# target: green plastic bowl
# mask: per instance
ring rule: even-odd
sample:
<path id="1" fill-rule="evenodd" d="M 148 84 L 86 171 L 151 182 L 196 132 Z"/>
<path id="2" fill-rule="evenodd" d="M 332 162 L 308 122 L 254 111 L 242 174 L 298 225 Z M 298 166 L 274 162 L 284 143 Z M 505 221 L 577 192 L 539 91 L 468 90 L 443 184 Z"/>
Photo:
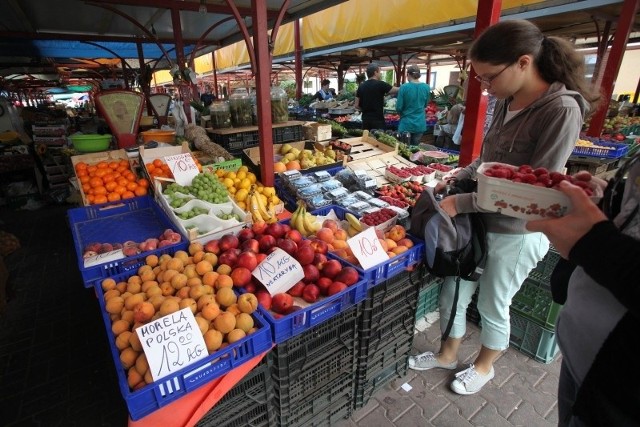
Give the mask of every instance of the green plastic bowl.
<path id="1" fill-rule="evenodd" d="M 109 149 L 113 135 L 107 134 L 103 135 L 97 134 L 78 134 L 76 135 L 71 135 L 70 138 L 75 149 L 81 152 L 96 152 L 105 151 Z"/>

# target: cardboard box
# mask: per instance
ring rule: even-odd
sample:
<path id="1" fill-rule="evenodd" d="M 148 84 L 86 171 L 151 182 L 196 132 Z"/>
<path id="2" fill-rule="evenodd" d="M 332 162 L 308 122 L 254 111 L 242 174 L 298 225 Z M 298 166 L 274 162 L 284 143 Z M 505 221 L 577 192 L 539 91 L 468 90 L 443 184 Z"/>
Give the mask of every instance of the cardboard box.
<path id="1" fill-rule="evenodd" d="M 260 147 L 251 147 L 243 150 L 243 163 L 255 174 L 259 177 L 261 176 L 260 165 Z M 296 142 L 284 143 L 289 145 L 300 150 L 308 149 L 309 150 L 314 150 L 314 143 L 310 141 L 300 141 Z M 306 173 L 329 169 L 342 166 L 341 162 L 337 162 L 328 164 L 305 169 L 300 171 Z M 282 157 L 279 153 L 283 144 L 274 144 L 273 147 L 274 162 L 279 161 Z"/>
<path id="2" fill-rule="evenodd" d="M 115 150 L 72 156 L 71 160 L 74 170 L 75 179 L 79 178 L 75 174 L 77 163 L 83 162 L 89 165 L 93 165 L 103 161 L 109 162 L 113 161 L 126 160 L 129 162 L 129 158 L 126 151 L 123 148 L 118 150 Z M 84 206 L 88 206 L 89 204 L 83 191 L 79 191 L 82 197 L 82 202 Z"/>
<path id="3" fill-rule="evenodd" d="M 323 141 L 331 139 L 332 135 L 331 125 L 327 124 L 323 124 L 315 122 L 306 122 L 303 127 L 306 139 L 312 141 Z"/>
<path id="4" fill-rule="evenodd" d="M 165 181 L 168 183 L 175 182 L 175 180 L 171 178 L 157 177 L 152 177 L 147 168 L 146 165 L 157 159 L 161 159 L 166 164 L 165 157 L 185 153 L 191 153 L 188 142 L 184 141 L 181 145 L 176 146 L 162 147 L 150 149 L 145 149 L 143 145 L 139 147 L 139 164 L 144 176 L 151 182 L 156 181 L 154 180 Z M 154 189 L 154 185 L 149 188 Z"/>

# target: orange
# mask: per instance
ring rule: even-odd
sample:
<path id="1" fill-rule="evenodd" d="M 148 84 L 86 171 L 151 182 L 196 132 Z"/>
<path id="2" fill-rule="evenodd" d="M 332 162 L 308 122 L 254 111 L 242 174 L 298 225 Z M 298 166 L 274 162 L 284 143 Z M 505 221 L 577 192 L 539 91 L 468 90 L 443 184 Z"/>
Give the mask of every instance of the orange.
<path id="1" fill-rule="evenodd" d="M 98 169 L 101 169 L 108 168 L 108 163 L 105 161 L 101 161 L 96 165 Z"/>
<path id="2" fill-rule="evenodd" d="M 121 186 L 126 187 L 128 180 L 124 177 L 119 177 L 116 182 L 117 182 L 119 186 Z"/>
<path id="3" fill-rule="evenodd" d="M 117 201 L 121 199 L 121 196 L 117 193 L 111 192 L 113 193 L 109 193 L 107 196 L 108 201 L 112 202 L 113 201 Z"/>
<path id="4" fill-rule="evenodd" d="M 94 192 L 93 190 L 94 195 L 106 195 L 107 193 L 107 189 L 103 186 L 98 186 L 93 188 Z"/>
<path id="5" fill-rule="evenodd" d="M 106 196 L 104 195 L 95 195 L 94 198 L 93 203 L 96 204 L 100 204 L 108 202 L 108 200 Z"/>
<path id="6" fill-rule="evenodd" d="M 121 194 L 121 198 L 123 199 L 127 199 L 134 198 L 135 196 L 135 194 L 131 191 L 127 191 L 129 190 L 125 191 Z"/>
<path id="7" fill-rule="evenodd" d="M 115 181 L 111 181 L 106 183 L 105 182 L 105 187 L 109 193 L 113 192 L 114 190 L 118 185 Z"/>
<path id="8" fill-rule="evenodd" d="M 115 192 L 121 195 L 123 195 L 127 190 L 125 186 L 119 185 L 114 188 L 113 192 Z"/>
<path id="9" fill-rule="evenodd" d="M 136 177 L 134 173 L 132 172 L 126 172 L 123 176 L 129 181 L 135 181 L 136 179 Z"/>
<path id="10" fill-rule="evenodd" d="M 147 169 L 148 172 L 151 173 L 156 169 L 154 165 L 152 164 L 154 163 L 149 163 L 145 165 Z"/>
<path id="11" fill-rule="evenodd" d="M 82 189 L 85 194 L 89 192 L 91 190 L 91 186 L 87 183 L 86 183 L 82 185 Z"/>
<path id="12" fill-rule="evenodd" d="M 91 165 L 87 167 L 87 170 L 89 174 L 90 175 L 96 171 L 97 170 L 97 166 L 93 165 Z"/>
<path id="13" fill-rule="evenodd" d="M 138 185 L 142 186 L 143 187 L 148 188 L 149 186 L 149 182 L 146 178 L 142 178 L 137 181 Z"/>
<path id="14" fill-rule="evenodd" d="M 109 182 L 113 182 L 115 179 L 113 174 L 112 173 L 108 173 L 102 177 L 105 184 Z"/>
<path id="15" fill-rule="evenodd" d="M 86 169 L 76 170 L 76 175 L 79 177 L 88 176 L 88 171 Z"/>
<path id="16" fill-rule="evenodd" d="M 143 187 L 139 186 L 138 185 L 134 191 L 134 192 L 136 196 L 143 196 L 147 194 L 147 189 Z"/>
<path id="17" fill-rule="evenodd" d="M 126 159 L 122 159 L 119 161 L 119 165 L 122 166 L 126 166 L 128 169 L 129 165 L 129 161 Z"/>
<path id="18" fill-rule="evenodd" d="M 117 169 L 119 166 L 119 162 L 114 160 L 114 161 L 109 162 L 109 168 L 113 170 Z"/>
<path id="19" fill-rule="evenodd" d="M 105 176 L 109 173 L 109 169 L 105 168 L 100 168 L 95 172 L 94 176 L 98 177 L 102 177 L 101 178 Z"/>
<path id="20" fill-rule="evenodd" d="M 152 162 L 155 167 L 162 167 L 165 163 L 160 159 L 156 159 Z"/>
<path id="21" fill-rule="evenodd" d="M 126 166 L 119 166 L 116 170 L 117 172 L 121 174 L 122 173 L 130 169 Z"/>
<path id="22" fill-rule="evenodd" d="M 94 177 L 90 179 L 89 184 L 94 188 L 98 186 L 102 186 L 103 184 L 102 178 Z"/>
<path id="23" fill-rule="evenodd" d="M 88 166 L 86 163 L 81 161 L 82 162 L 78 162 L 75 167 L 76 171 L 83 170 L 87 171 Z"/>
<path id="24" fill-rule="evenodd" d="M 92 194 L 88 194 L 87 193 L 86 198 L 90 205 L 91 204 L 94 202 L 94 196 Z"/>
<path id="25" fill-rule="evenodd" d="M 85 176 L 79 176 L 79 181 L 81 184 L 85 184 L 89 183 L 90 179 L 91 178 L 87 175 L 83 175 Z"/>
<path id="26" fill-rule="evenodd" d="M 134 191 L 138 186 L 136 182 L 129 182 L 126 186 L 127 190 Z"/>

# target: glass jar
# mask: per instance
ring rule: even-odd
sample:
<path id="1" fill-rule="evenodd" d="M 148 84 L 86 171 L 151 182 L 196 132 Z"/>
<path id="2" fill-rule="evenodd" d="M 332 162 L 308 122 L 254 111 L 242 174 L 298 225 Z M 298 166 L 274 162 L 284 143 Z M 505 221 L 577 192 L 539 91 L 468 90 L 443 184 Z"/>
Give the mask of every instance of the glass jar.
<path id="1" fill-rule="evenodd" d="M 272 86 L 270 93 L 271 97 L 271 101 L 272 123 L 283 123 L 287 122 L 289 118 L 288 113 L 288 97 L 285 91 L 282 87 L 276 86 Z"/>
<path id="2" fill-rule="evenodd" d="M 213 129 L 218 129 L 231 128 L 231 116 L 229 102 L 227 101 L 216 101 L 209 105 L 211 125 Z"/>
<path id="3" fill-rule="evenodd" d="M 235 88 L 229 98 L 229 106 L 231 118 L 231 123 L 234 128 L 239 127 L 246 127 L 252 125 L 252 107 L 249 95 L 245 88 Z"/>

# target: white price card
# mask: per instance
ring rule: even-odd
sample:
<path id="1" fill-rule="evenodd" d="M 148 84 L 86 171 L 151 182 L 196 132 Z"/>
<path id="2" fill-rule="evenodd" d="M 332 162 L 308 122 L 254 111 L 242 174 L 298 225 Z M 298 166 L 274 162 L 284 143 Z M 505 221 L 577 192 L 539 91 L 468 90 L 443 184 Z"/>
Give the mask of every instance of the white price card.
<path id="1" fill-rule="evenodd" d="M 390 259 L 380 242 L 376 234 L 374 227 L 370 227 L 347 240 L 347 243 L 351 249 L 354 255 L 358 260 L 363 269 L 368 269 Z"/>
<path id="2" fill-rule="evenodd" d="M 125 256 L 122 249 L 118 249 L 111 251 L 94 255 L 88 257 L 83 260 L 85 268 L 105 263 L 125 258 Z"/>
<path id="3" fill-rule="evenodd" d="M 164 316 L 139 327 L 136 330 L 148 362 L 153 380 L 156 381 L 208 356 L 208 352 L 204 340 L 194 316 L 188 307 L 171 314 Z"/>
<path id="4" fill-rule="evenodd" d="M 165 161 L 169 167 L 177 183 L 184 186 L 190 185 L 194 177 L 199 174 L 198 168 L 191 154 L 192 153 L 183 153 L 164 157 Z"/>
<path id="5" fill-rule="evenodd" d="M 271 295 L 279 293 L 285 292 L 298 282 L 304 278 L 304 273 L 301 265 L 297 260 L 282 249 L 278 248 L 267 256 L 252 272 L 253 276 L 262 283 Z"/>

